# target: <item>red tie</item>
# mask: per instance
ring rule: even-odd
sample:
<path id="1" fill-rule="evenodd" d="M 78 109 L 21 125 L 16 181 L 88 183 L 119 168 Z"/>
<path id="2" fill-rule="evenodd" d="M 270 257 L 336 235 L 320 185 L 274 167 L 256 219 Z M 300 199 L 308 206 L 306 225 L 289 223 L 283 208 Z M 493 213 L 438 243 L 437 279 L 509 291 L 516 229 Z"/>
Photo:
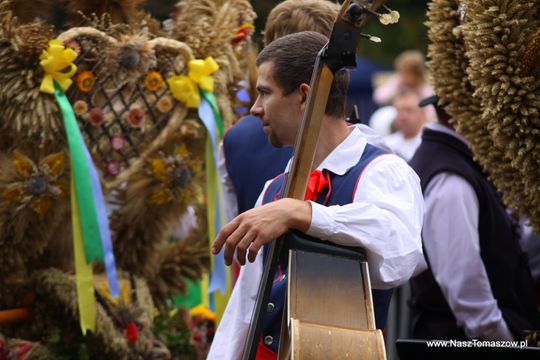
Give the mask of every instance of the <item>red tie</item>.
<path id="1" fill-rule="evenodd" d="M 305 200 L 309 200 L 316 201 L 320 193 L 328 186 L 329 182 L 327 178 L 322 171 L 318 170 L 313 170 L 310 175 L 307 186 L 305 196 Z"/>

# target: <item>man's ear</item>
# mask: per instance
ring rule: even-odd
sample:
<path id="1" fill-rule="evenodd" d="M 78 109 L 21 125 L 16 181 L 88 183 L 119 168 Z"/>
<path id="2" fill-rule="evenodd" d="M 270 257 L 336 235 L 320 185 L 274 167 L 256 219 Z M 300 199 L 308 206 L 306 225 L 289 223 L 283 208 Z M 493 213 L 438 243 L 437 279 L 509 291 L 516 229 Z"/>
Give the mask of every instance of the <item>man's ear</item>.
<path id="1" fill-rule="evenodd" d="M 302 83 L 299 88 L 302 95 L 302 105 L 304 105 L 306 104 L 308 95 L 310 90 L 310 86 L 308 84 L 304 83 Z"/>

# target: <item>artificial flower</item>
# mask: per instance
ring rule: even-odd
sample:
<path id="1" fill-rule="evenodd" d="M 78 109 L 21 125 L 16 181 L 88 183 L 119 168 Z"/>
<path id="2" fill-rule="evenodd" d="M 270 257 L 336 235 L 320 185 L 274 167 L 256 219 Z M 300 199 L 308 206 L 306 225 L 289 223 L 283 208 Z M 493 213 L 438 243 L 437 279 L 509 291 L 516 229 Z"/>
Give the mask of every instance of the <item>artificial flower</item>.
<path id="1" fill-rule="evenodd" d="M 202 59 L 190 60 L 188 64 L 189 71 L 188 76 L 202 89 L 209 92 L 213 92 L 214 83 L 214 79 L 210 75 L 218 70 L 219 66 L 212 57 L 208 57 L 202 61 Z"/>
<path id="2" fill-rule="evenodd" d="M 200 97 L 199 90 L 193 80 L 186 76 L 175 76 L 168 79 L 167 82 L 169 88 L 175 99 L 184 103 L 185 103 L 188 108 L 198 108 L 200 101 Z"/>
<path id="3" fill-rule="evenodd" d="M 174 154 L 167 156 L 162 154 L 149 160 L 151 174 L 156 181 L 156 184 L 150 193 L 148 200 L 150 204 L 157 205 L 162 205 L 177 199 L 184 201 L 190 198 L 190 192 L 189 188 L 196 172 L 200 170 L 200 163 L 191 159 L 188 153 L 186 146 L 182 144 L 177 149 Z"/>
<path id="4" fill-rule="evenodd" d="M 125 143 L 125 139 L 120 135 L 116 135 L 118 136 L 113 136 L 111 139 L 111 145 L 114 150 L 120 150 L 124 147 Z"/>
<path id="5" fill-rule="evenodd" d="M 102 109 L 100 108 L 94 107 L 96 108 L 92 108 L 88 114 L 88 119 L 89 121 L 92 125 L 97 127 L 102 125 L 105 121 L 105 115 Z"/>
<path id="6" fill-rule="evenodd" d="M 20 205 L 17 210 L 28 207 L 38 214 L 43 216 L 53 206 L 55 198 L 62 196 L 67 196 L 69 193 L 67 182 L 62 177 L 65 165 L 63 152 L 54 153 L 44 158 L 36 165 L 32 160 L 22 153 L 15 149 L 13 156 L 13 167 L 18 178 L 8 185 L 2 194 L 4 198 L 19 203 Z"/>
<path id="7" fill-rule="evenodd" d="M 139 108 L 134 107 L 130 110 L 128 114 L 128 121 L 129 125 L 133 128 L 139 128 L 143 127 L 145 119 L 145 113 Z"/>
<path id="8" fill-rule="evenodd" d="M 86 101 L 82 100 L 79 100 L 74 103 L 73 108 L 74 112 L 77 116 L 81 116 L 85 115 L 88 111 L 88 105 Z"/>
<path id="9" fill-rule="evenodd" d="M 251 23 L 244 23 L 237 31 L 232 40 L 233 45 L 234 44 L 238 44 L 240 43 L 250 36 L 251 36 L 254 31 L 255 26 Z"/>
<path id="10" fill-rule="evenodd" d="M 76 80 L 76 84 L 80 92 L 86 93 L 90 92 L 94 86 L 95 82 L 95 78 L 94 74 L 90 71 L 83 71 L 77 76 Z"/>
<path id="11" fill-rule="evenodd" d="M 160 98 L 156 105 L 157 110 L 163 114 L 165 114 L 172 110 L 173 105 L 173 101 L 170 96 L 162 96 L 164 97 Z"/>
<path id="12" fill-rule="evenodd" d="M 64 45 L 58 40 L 50 40 L 47 49 L 43 51 L 40 57 L 40 63 L 45 73 L 45 75 L 40 86 L 40 91 L 51 94 L 54 94 L 54 83 L 56 82 L 63 92 L 65 91 L 71 86 L 72 82 L 71 78 L 75 73 L 77 69 L 76 65 L 72 63 L 78 55 L 73 49 L 69 48 L 65 49 Z"/>
<path id="13" fill-rule="evenodd" d="M 106 168 L 109 175 L 115 176 L 119 174 L 120 173 L 120 169 L 121 167 L 119 162 L 115 160 L 111 160 L 107 163 Z"/>
<path id="14" fill-rule="evenodd" d="M 146 76 L 144 83 L 145 86 L 148 91 L 154 92 L 162 88 L 164 82 L 162 77 L 160 73 L 156 71 L 150 71 Z"/>
<path id="15" fill-rule="evenodd" d="M 133 344 L 137 341 L 139 333 L 139 330 L 137 326 L 134 322 L 130 322 L 125 326 L 124 331 L 126 337 L 129 343 Z"/>

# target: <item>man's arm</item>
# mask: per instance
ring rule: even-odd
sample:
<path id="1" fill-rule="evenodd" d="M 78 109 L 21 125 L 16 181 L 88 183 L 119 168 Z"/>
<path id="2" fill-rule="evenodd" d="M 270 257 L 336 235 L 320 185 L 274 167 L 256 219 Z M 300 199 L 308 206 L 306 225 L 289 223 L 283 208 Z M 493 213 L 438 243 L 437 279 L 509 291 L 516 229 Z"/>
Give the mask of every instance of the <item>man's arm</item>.
<path id="1" fill-rule="evenodd" d="M 224 246 L 226 263 L 231 263 L 236 248 L 239 262 L 245 264 L 246 249 L 249 253 L 248 261 L 253 261 L 261 246 L 271 241 L 292 229 L 298 230 L 321 239 L 348 246 L 361 246 L 366 248 L 373 288 L 389 288 L 404 283 L 417 271 L 423 262 L 420 236 L 423 214 L 423 201 L 417 176 L 403 160 L 394 155 L 384 155 L 372 162 L 364 172 L 358 184 L 353 203 L 343 206 L 322 206 L 315 203 L 290 199 L 283 199 L 243 213 L 222 229 L 213 246 L 213 252 L 217 254 Z"/>
<path id="2" fill-rule="evenodd" d="M 243 266 L 246 262 L 246 254 L 248 254 L 248 261 L 253 262 L 262 246 L 279 237 L 290 230 L 297 230 L 306 232 L 311 222 L 311 203 L 289 198 L 284 198 L 249 210 L 241 214 L 223 227 L 216 238 L 212 248 L 213 253 L 216 254 L 224 247 L 224 258 L 227 265 L 231 265 L 235 251 L 238 262 Z"/>
<path id="3" fill-rule="evenodd" d="M 468 337 L 486 340 L 514 340 L 493 295 L 485 267 L 481 259 L 478 228 L 479 208 L 477 197 L 471 185 L 458 175 L 444 173 L 438 175 L 431 180 L 425 192 L 426 210 L 426 215 L 423 233 L 425 250 L 436 281 L 439 285 L 457 321 L 458 325 L 463 326 Z"/>
<path id="4" fill-rule="evenodd" d="M 366 251 L 372 287 L 378 289 L 395 287 L 409 280 L 412 276 L 425 268 L 420 237 L 424 212 L 424 205 L 418 177 L 405 161 L 395 155 L 387 154 L 374 159 L 365 169 L 358 182 L 353 203 L 343 206 L 334 206 L 326 207 L 313 203 L 312 222 L 307 234 L 312 236 L 346 246 L 362 246 Z"/>

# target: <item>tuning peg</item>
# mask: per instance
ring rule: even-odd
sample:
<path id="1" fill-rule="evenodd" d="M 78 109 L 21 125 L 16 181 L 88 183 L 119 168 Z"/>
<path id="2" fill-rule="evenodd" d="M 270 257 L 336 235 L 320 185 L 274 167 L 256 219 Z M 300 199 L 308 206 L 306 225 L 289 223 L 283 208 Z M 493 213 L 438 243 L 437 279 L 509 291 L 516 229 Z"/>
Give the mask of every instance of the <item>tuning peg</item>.
<path id="1" fill-rule="evenodd" d="M 379 20 L 383 25 L 387 25 L 396 23 L 399 21 L 400 15 L 398 11 L 392 10 L 390 12 L 383 14 L 379 15 Z"/>
<path id="2" fill-rule="evenodd" d="M 382 14 L 379 18 L 380 22 L 384 25 L 393 24 L 398 22 L 400 17 L 400 16 L 399 12 L 391 9 L 387 6 L 383 4 L 383 8 L 388 12 L 384 14 Z"/>
<path id="3" fill-rule="evenodd" d="M 370 9 L 371 8 L 364 8 L 364 10 L 373 15 L 377 17 L 381 23 L 381 24 L 386 25 L 397 23 L 399 21 L 400 15 L 398 11 L 392 10 L 386 6 L 384 4 L 383 7 L 386 11 L 389 11 L 386 13 L 379 13 Z"/>
<path id="4" fill-rule="evenodd" d="M 381 43 L 382 41 L 382 39 L 376 36 L 373 36 L 368 34 L 360 33 L 360 36 L 365 38 L 375 43 Z"/>

